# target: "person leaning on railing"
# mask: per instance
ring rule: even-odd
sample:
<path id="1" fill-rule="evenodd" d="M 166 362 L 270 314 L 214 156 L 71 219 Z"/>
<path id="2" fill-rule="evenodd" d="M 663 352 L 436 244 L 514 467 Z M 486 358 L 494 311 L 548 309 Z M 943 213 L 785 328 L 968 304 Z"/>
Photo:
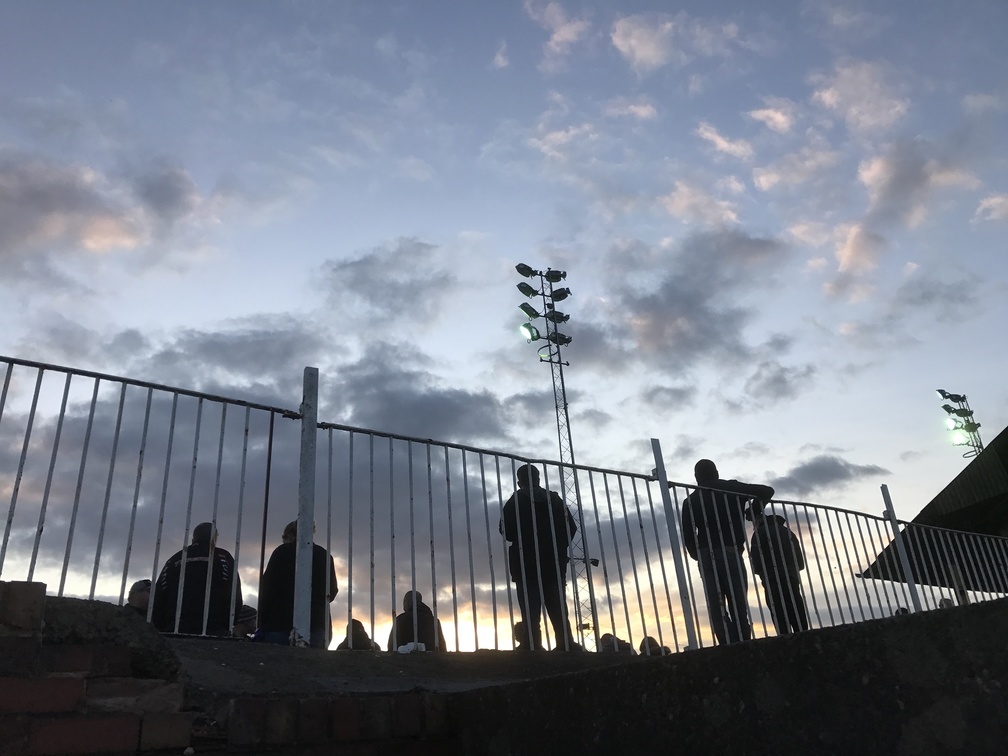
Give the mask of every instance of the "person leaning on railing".
<path id="1" fill-rule="evenodd" d="M 752 639 L 752 630 L 747 601 L 747 575 L 742 556 L 746 543 L 745 504 L 751 500 L 768 501 L 775 494 L 771 486 L 720 479 L 715 462 L 703 458 L 695 464 L 694 473 L 698 487 L 684 501 L 682 509 L 682 529 L 685 547 L 691 557 L 699 562 L 712 628 L 719 644 L 723 644 Z"/>

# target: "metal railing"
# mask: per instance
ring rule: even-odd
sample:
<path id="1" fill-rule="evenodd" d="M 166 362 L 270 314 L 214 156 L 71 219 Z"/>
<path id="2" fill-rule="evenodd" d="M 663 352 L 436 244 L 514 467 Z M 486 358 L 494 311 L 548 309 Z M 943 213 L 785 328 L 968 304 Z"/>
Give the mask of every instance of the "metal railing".
<path id="1" fill-rule="evenodd" d="M 0 356 L 0 495 L 10 500 L 0 547 L 0 579 L 46 581 L 51 593 L 125 603 L 129 582 L 145 577 L 156 583 L 167 555 L 187 545 L 195 522 L 215 522 L 218 547 L 231 553 L 241 584 L 233 583 L 228 616 L 243 602 L 255 605 L 265 562 L 288 521 L 314 519 L 316 541 L 334 556 L 340 592 L 331 607 L 339 640 L 343 618 L 362 621 L 369 636 L 383 647 L 406 591 L 418 591 L 443 627 L 448 650 L 513 649 L 512 628 L 522 615 L 501 523 L 502 510 L 515 489 L 517 467 L 530 462 L 539 469 L 545 489 L 560 490 L 561 463 L 509 453 L 310 420 L 311 413 L 289 409 Z M 745 522 L 744 587 L 730 596 L 757 638 L 782 632 L 800 602 L 811 629 L 889 616 L 901 609 L 933 609 L 946 600 L 979 601 L 1008 593 L 1008 540 L 898 523 L 885 517 L 798 502 L 773 501 L 763 515 L 783 517 L 804 562 L 795 577 L 771 564 L 773 552 L 785 545 L 779 530 L 753 547 L 754 525 Z M 592 598 L 589 612 L 575 600 L 575 565 L 566 564 L 563 586 L 567 614 L 576 642 L 590 650 L 608 646 L 608 634 L 637 646 L 647 636 L 657 641 L 648 653 L 710 645 L 723 615 L 707 606 L 701 564 L 683 554 L 682 508 L 696 486 L 667 483 L 658 442 L 654 442 L 656 476 L 576 464 L 568 478 L 582 507 L 590 583 L 576 588 Z M 544 621 L 543 646 L 566 645 Z M 204 592 L 202 632 L 208 630 L 210 592 Z M 300 569 L 298 584 L 307 597 L 310 570 Z M 540 546 L 520 537 L 515 543 L 520 554 Z M 302 463 L 307 443 L 314 474 Z M 182 599 L 172 612 L 177 630 Z M 306 619 L 294 620 L 307 638 Z M 754 566 L 753 550 L 765 554 Z"/>

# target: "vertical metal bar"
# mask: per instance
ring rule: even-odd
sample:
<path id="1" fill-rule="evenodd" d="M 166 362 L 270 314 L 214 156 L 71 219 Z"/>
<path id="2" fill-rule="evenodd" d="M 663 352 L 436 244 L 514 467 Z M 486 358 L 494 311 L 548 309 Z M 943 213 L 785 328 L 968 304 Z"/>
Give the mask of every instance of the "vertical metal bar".
<path id="1" fill-rule="evenodd" d="M 842 571 L 840 577 L 840 583 L 842 587 L 847 608 L 850 613 L 852 622 L 855 619 L 853 607 L 848 590 L 844 574 Z M 826 513 L 826 521 L 830 536 L 830 541 L 836 549 L 837 540 L 834 534 L 832 523 L 829 516 L 829 510 Z M 842 538 L 840 542 L 844 549 L 844 563 L 849 565 L 850 561 L 845 542 Z M 838 605 L 838 612 L 841 616 L 841 622 L 844 617 L 843 609 L 843 605 Z M 839 550 L 836 550 L 837 556 L 839 556 Z M 840 598 L 838 593 L 837 599 Z M 861 618 L 864 619 L 863 613 Z"/>
<path id="2" fill-rule="evenodd" d="M 492 610 L 492 619 L 494 638 L 494 649 L 500 651 L 498 627 L 497 596 L 492 539 L 490 528 L 490 522 L 489 503 L 487 494 L 484 453 L 479 452 L 479 461 L 480 478 L 486 528 L 486 538 L 491 590 L 490 594 Z"/>
<path id="3" fill-rule="evenodd" d="M 410 527 L 410 540 L 411 590 L 416 590 L 417 581 L 415 537 L 415 492 L 413 476 L 413 446 L 412 441 L 407 442 L 409 519 Z M 416 612 L 414 612 L 414 628 L 417 623 Z M 418 639 L 417 630 L 414 629 L 414 640 Z"/>
<path id="4" fill-rule="evenodd" d="M 394 479 L 394 446 L 392 437 L 388 437 L 388 450 L 389 456 L 388 460 L 389 508 L 390 538 L 390 562 L 391 576 L 390 583 L 392 595 L 392 609 L 393 623 L 396 611 L 396 545 Z M 418 640 L 417 621 L 417 612 L 413 612 L 413 633 L 414 641 Z M 396 638 L 397 645 L 402 645 Z M 411 585 L 411 589 L 416 587 Z"/>
<path id="5" fill-rule="evenodd" d="M 93 600 L 96 587 L 109 505 L 120 436 L 126 391 L 126 384 L 122 383 L 121 388 L 116 421 L 110 459 L 109 470 L 99 527 L 93 571 L 89 596 L 89 600 Z"/>
<path id="6" fill-rule="evenodd" d="M 100 379 L 96 378 L 94 384 L 93 392 L 90 404 L 83 445 L 72 511 L 60 580 L 59 589 L 57 595 L 62 596 L 64 591 L 71 553 L 76 521 L 79 508 L 87 457 L 93 424 L 100 382 Z M 2 566 L 2 560 L 0 560 L 0 566 Z"/>
<path id="7" fill-rule="evenodd" d="M 815 559 L 816 567 L 825 596 L 825 583 L 822 571 L 822 566 L 816 546 L 811 519 L 809 516 L 807 504 L 802 504 L 802 511 L 804 515 L 808 536 L 808 541 L 812 547 L 812 553 Z M 822 621 L 816 598 L 815 584 L 811 577 L 807 577 L 810 588 L 809 597 L 812 603 L 817 625 L 822 628 Z M 810 562 L 807 549 L 805 554 L 806 568 L 806 574 L 811 575 Z M 813 627 L 811 615 L 810 617 L 810 628 Z M 818 524 L 818 513 L 815 520 Z"/>
<path id="8" fill-rule="evenodd" d="M 348 460 L 347 533 L 347 624 L 348 628 L 351 626 L 353 617 L 353 586 L 354 582 L 353 571 L 353 518 L 354 490 L 353 486 L 354 478 L 354 431 L 350 430 L 348 437 Z M 373 640 L 375 636 L 372 617 L 372 624 L 370 628 L 370 636 Z M 348 630 L 348 636 L 353 634 Z M 373 594 L 373 583 L 371 590 Z"/>
<path id="9" fill-rule="evenodd" d="M 305 367 L 303 377 L 303 399 L 300 410 L 301 416 L 301 432 L 298 497 L 298 518 L 296 549 L 294 605 L 292 631 L 292 645 L 302 646 L 309 644 L 311 624 L 311 584 L 315 489 L 319 371 L 315 367 Z"/>
<path id="10" fill-rule="evenodd" d="M 264 498 L 261 534 L 259 577 L 258 585 L 261 585 L 265 565 L 266 539 L 270 499 L 271 476 L 275 421 L 276 412 L 270 412 L 269 419 L 266 466 L 264 488 Z"/>
<path id="11" fill-rule="evenodd" d="M 893 532 L 893 542 L 895 543 L 908 588 L 910 592 L 915 612 L 923 611 L 917 589 L 916 582 L 911 571 L 906 549 L 901 531 L 894 510 L 887 485 L 883 484 L 880 488 L 885 506 L 885 512 Z"/>
<path id="12" fill-rule="evenodd" d="M 126 594 L 126 587 L 131 557 L 136 516 L 139 504 L 144 458 L 149 428 L 150 413 L 152 404 L 153 389 L 148 387 L 140 446 L 138 453 L 137 472 L 135 480 L 134 493 L 131 507 L 130 520 L 127 538 L 123 570 L 120 589 L 119 604 L 122 605 Z M 150 591 L 153 593 L 153 582 Z"/>
<path id="13" fill-rule="evenodd" d="M 333 498 L 333 428 L 328 428 L 327 433 L 327 475 L 326 498 L 326 554 L 327 562 L 325 566 L 326 596 L 326 613 L 329 628 L 327 635 L 331 633 L 332 621 L 329 598 L 332 594 L 332 583 L 333 575 L 330 566 L 332 562 L 332 520 Z M 348 638 L 352 637 L 351 629 L 348 624 L 347 634 Z"/>
<path id="14" fill-rule="evenodd" d="M 508 615 L 509 619 L 508 634 L 513 640 L 513 629 L 515 623 L 510 571 L 508 557 L 508 544 L 504 534 L 503 521 L 503 509 L 505 501 L 503 497 L 503 492 L 500 465 L 500 455 L 494 455 L 495 472 L 497 483 L 497 497 L 498 507 L 501 513 L 498 529 L 501 539 L 505 561 L 508 566 L 508 578 L 505 585 L 506 594 L 508 599 Z"/>
<path id="15" fill-rule="evenodd" d="M 151 578 L 152 584 L 151 598 L 148 604 L 147 621 L 151 622 L 153 612 L 155 592 L 154 587 L 158 577 L 158 568 L 168 488 L 177 413 L 178 393 L 173 393 L 171 412 L 162 485 L 157 531 Z"/>
<path id="16" fill-rule="evenodd" d="M 881 537 L 879 521 L 875 517 L 871 517 L 871 522 L 875 529 L 874 536 L 871 540 L 871 550 L 869 553 L 869 559 L 871 553 L 880 554 L 884 546 L 884 537 Z M 882 581 L 876 580 L 875 583 L 881 583 L 883 595 L 885 596 L 886 610 L 887 615 L 893 615 L 893 603 L 890 597 L 889 590 L 891 581 Z M 893 584 L 893 595 L 896 596 L 895 586 Z"/>
<path id="17" fill-rule="evenodd" d="M 871 560 L 871 556 L 864 539 L 864 533 L 861 524 L 861 518 L 856 515 L 854 521 L 857 528 L 865 558 L 865 569 L 867 565 Z M 874 589 L 879 608 L 883 604 L 878 589 L 877 581 L 873 581 L 872 585 Z M 870 596 L 867 590 L 867 586 L 865 586 L 865 592 L 869 602 L 869 612 L 872 619 L 876 616 L 870 601 Z M 857 549 L 857 545 L 855 542 L 855 552 L 860 562 L 861 552 Z M 849 512 L 847 517 L 850 518 Z"/>
<path id="18" fill-rule="evenodd" d="M 470 593 L 474 635 L 474 649 L 479 649 L 479 642 L 477 618 L 476 596 L 474 564 L 471 522 L 469 487 L 469 481 L 467 467 L 467 454 L 465 450 L 461 450 L 462 462 L 462 475 L 466 524 L 470 578 Z"/>
<path id="19" fill-rule="evenodd" d="M 221 413 L 217 460 L 215 470 L 215 479 L 211 521 L 213 534 L 218 532 L 217 521 L 221 475 L 222 470 L 224 442 L 226 427 L 227 402 L 221 404 Z M 208 551 L 207 566 L 204 587 L 204 603 L 202 617 L 202 634 L 206 636 L 209 622 L 209 613 L 214 567 L 217 559 L 216 550 L 217 538 L 213 537 Z M 229 629 L 233 626 L 234 610 L 233 605 L 228 620 Z M 231 575 L 232 585 L 236 582 L 236 573 Z"/>
<path id="20" fill-rule="evenodd" d="M 187 569 L 188 551 L 187 544 L 189 540 L 192 524 L 192 511 L 194 498 L 196 474 L 198 465 L 198 454 L 204 398 L 200 396 L 197 402 L 196 416 L 194 432 L 193 451 L 190 469 L 190 479 L 188 491 L 186 510 L 186 517 L 182 540 L 179 587 L 176 598 L 175 618 L 173 628 L 174 633 L 179 633 L 181 613 Z M 216 542 L 216 535 L 212 527 L 208 555 L 208 570 Z"/>
<path id="21" fill-rule="evenodd" d="M 427 480 L 429 527 L 429 543 L 432 583 L 436 601 L 437 585 L 436 570 L 434 530 L 434 518 L 433 513 L 434 509 L 433 498 L 433 477 L 431 445 L 429 441 L 425 443 L 426 455 Z M 437 633 L 435 635 L 438 642 Z"/>
<path id="22" fill-rule="evenodd" d="M 0 546 L 0 573 L 2 571 L 11 531 L 23 472 L 26 460 L 38 402 L 39 395 L 45 369 L 39 367 L 35 385 L 33 397 L 26 426 L 25 434 L 15 480 L 12 491 L 10 505 L 4 531 L 3 540 Z"/>
<path id="23" fill-rule="evenodd" d="M 666 599 L 673 638 L 673 644 L 678 651 L 678 635 L 674 618 L 674 613 L 667 573 L 665 567 L 665 561 L 662 555 L 662 544 L 658 528 L 657 517 L 654 507 L 654 502 L 650 484 L 644 484 L 648 499 L 648 503 L 655 540 L 658 562 L 662 577 L 662 582 Z M 659 620 L 658 624 L 659 644 L 664 646 L 664 638 L 662 632 L 662 624 Z M 656 615 L 659 613 L 656 599 Z"/>
<path id="24" fill-rule="evenodd" d="M 823 518 L 829 514 L 825 511 L 816 513 L 817 526 L 816 527 L 822 547 L 823 553 L 821 558 L 817 552 L 817 562 L 823 587 L 823 594 L 830 620 L 831 626 L 836 625 L 829 591 L 822 573 L 822 562 L 825 561 L 827 570 L 833 590 L 833 594 L 839 601 L 839 596 L 833 572 L 829 567 L 832 563 L 831 552 L 826 543 L 826 535 L 822 526 Z M 843 624 L 843 615 L 838 604 L 837 612 L 840 616 L 840 623 Z M 816 544 L 813 538 L 813 548 L 815 549 Z"/>
<path id="25" fill-rule="evenodd" d="M 0 390 L 0 422 L 2 422 L 4 412 L 10 383 L 11 381 L 14 364 L 8 361 L 2 390 Z"/>
<path id="26" fill-rule="evenodd" d="M 644 611 L 643 598 L 639 579 L 630 521 L 623 484 L 622 476 L 617 475 L 617 484 L 622 510 L 627 539 L 629 555 L 640 616 L 643 635 L 647 635 L 644 623 Z M 633 631 L 628 627 L 628 641 L 633 642 Z M 629 605 L 627 611 L 629 615 Z"/>
<path id="27" fill-rule="evenodd" d="M 699 647 L 694 616 L 689 600 L 682 600 L 690 595 L 682 554 L 683 548 L 678 535 L 678 525 L 675 511 L 673 508 L 663 459 L 659 440 L 652 437 L 651 442 L 657 477 L 660 486 L 666 517 L 666 525 L 668 529 L 679 589 L 681 606 L 685 624 L 689 649 L 695 649 Z"/>
<path id="28" fill-rule="evenodd" d="M 370 562 L 370 595 L 371 599 L 370 614 L 371 626 L 374 627 L 375 621 L 375 602 L 376 598 L 375 579 L 376 566 L 375 555 L 375 506 L 374 483 L 375 472 L 374 465 L 374 435 L 369 433 L 368 437 L 369 445 L 369 503 L 370 525 L 370 542 L 369 546 Z M 391 608 L 394 619 L 396 606 L 393 583 Z"/>
<path id="29" fill-rule="evenodd" d="M 559 566 L 560 555 L 558 550 L 554 548 L 554 570 L 556 577 L 557 589 L 562 601 L 561 612 L 562 621 L 565 629 L 570 625 L 566 594 L 563 590 L 563 578 Z M 552 540 L 557 530 L 552 506 L 548 506 L 547 511 L 549 523 L 549 536 Z M 554 627 L 556 647 L 570 651 L 567 634 L 562 639 Z M 564 529 L 568 543 L 572 542 L 572 536 L 567 525 L 566 518 L 564 518 Z M 549 491 L 548 469 L 544 466 L 544 485 Z M 563 478 L 565 471 L 561 469 L 558 475 L 562 486 L 566 487 Z M 572 584 L 576 579 L 577 571 L 572 569 Z M 575 605 L 578 606 L 577 592 L 575 588 L 574 593 Z M 563 498 L 565 510 L 567 506 L 566 495 Z"/>
<path id="30" fill-rule="evenodd" d="M 615 616 L 613 608 L 612 593 L 610 587 L 610 583 L 609 574 L 600 519 L 596 516 L 596 526 L 599 543 L 600 554 L 602 566 L 603 579 L 606 592 L 606 602 L 609 613 L 610 623 L 610 627 L 615 631 Z M 593 510 L 598 513 L 596 487 L 594 481 L 594 475 L 593 471 L 589 470 L 589 484 L 591 489 Z M 596 628 L 596 637 L 598 637 L 598 631 Z"/>
<path id="31" fill-rule="evenodd" d="M 612 507 L 612 499 L 608 477 L 608 473 L 603 472 L 602 476 L 611 531 L 614 552 L 616 561 L 619 580 L 619 585 L 626 623 L 627 632 L 631 634 L 631 623 L 629 613 L 629 609 L 626 592 L 624 573 L 622 569 L 622 563 L 618 541 L 615 519 Z M 613 630 L 615 635 L 616 629 L 614 625 Z"/>
<path id="32" fill-rule="evenodd" d="M 54 438 L 53 447 L 40 509 L 27 580 L 32 583 L 36 565 L 47 509 L 62 430 L 65 417 L 69 391 L 73 373 L 67 372 Z"/>
<path id="33" fill-rule="evenodd" d="M 457 585 L 453 513 L 450 479 L 451 475 L 448 448 L 443 446 L 444 456 L 446 491 L 446 499 L 448 518 L 448 532 L 453 614 L 456 652 L 459 648 L 458 608 L 457 593 Z M 435 585 L 434 590 L 435 603 L 434 608 L 435 619 L 437 617 L 436 604 L 437 589 Z"/>
<path id="34" fill-rule="evenodd" d="M 236 615 L 237 594 L 240 578 L 239 572 L 241 539 L 245 488 L 247 467 L 248 446 L 250 422 L 250 407 L 246 406 L 243 428 L 242 452 L 239 483 L 234 560 L 234 571 L 231 588 L 231 594 L 229 603 L 230 609 L 229 617 L 233 619 Z"/>

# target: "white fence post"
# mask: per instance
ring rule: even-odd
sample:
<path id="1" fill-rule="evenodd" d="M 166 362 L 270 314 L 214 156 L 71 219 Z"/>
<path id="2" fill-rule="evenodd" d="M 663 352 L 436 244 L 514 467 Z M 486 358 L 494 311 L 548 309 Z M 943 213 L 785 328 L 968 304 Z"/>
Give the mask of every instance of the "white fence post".
<path id="1" fill-rule="evenodd" d="M 298 518 L 296 550 L 294 610 L 291 644 L 299 646 L 308 645 L 311 633 L 311 596 L 316 460 L 316 444 L 318 401 L 318 368 L 305 367 L 303 377 L 303 400 L 301 404 L 301 435 L 299 477 Z"/>
<path id="2" fill-rule="evenodd" d="M 689 649 L 698 649 L 699 645 L 695 623 L 689 596 L 689 592 L 682 552 L 682 547 L 679 539 L 675 511 L 673 507 L 659 440 L 653 437 L 651 441 L 655 462 L 655 471 L 660 487 L 666 518 L 666 524 L 669 534 L 679 590 L 681 607 L 685 624 Z"/>
<path id="3" fill-rule="evenodd" d="M 885 505 L 885 513 L 893 531 L 894 541 L 914 608 L 914 612 L 922 612 L 922 607 L 913 575 L 897 517 L 896 517 L 887 485 L 883 484 L 880 488 Z"/>

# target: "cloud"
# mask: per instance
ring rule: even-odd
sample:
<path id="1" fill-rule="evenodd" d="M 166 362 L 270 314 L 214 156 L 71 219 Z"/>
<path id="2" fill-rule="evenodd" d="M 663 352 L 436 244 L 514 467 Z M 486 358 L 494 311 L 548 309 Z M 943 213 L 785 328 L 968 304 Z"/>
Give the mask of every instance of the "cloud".
<path id="1" fill-rule="evenodd" d="M 887 469 L 873 464 L 855 464 L 835 455 L 821 454 L 795 466 L 783 476 L 772 479 L 770 483 L 775 489 L 778 496 L 784 495 L 807 496 L 814 492 L 820 492 L 828 488 L 843 488 L 861 479 L 890 473 Z"/>
<path id="2" fill-rule="evenodd" d="M 755 186 L 764 192 L 781 185 L 786 186 L 798 186 L 826 173 L 835 167 L 840 162 L 840 155 L 837 151 L 806 146 L 796 152 L 787 155 L 771 165 L 753 170 L 753 179 Z"/>
<path id="3" fill-rule="evenodd" d="M 963 96 L 962 100 L 964 109 L 970 113 L 978 114 L 987 112 L 1008 110 L 1008 99 L 1004 96 L 987 93 L 972 93 Z"/>
<path id="4" fill-rule="evenodd" d="M 506 411 L 499 399 L 488 391 L 473 392 L 441 386 L 434 374 L 428 370 L 432 364 L 430 359 L 410 347 L 383 342 L 369 345 L 359 360 L 339 367 L 336 384 L 327 392 L 333 406 L 342 405 L 345 420 L 357 426 L 424 438 L 433 438 L 470 443 L 481 441 L 503 442 L 510 439 L 505 427 Z"/>
<path id="5" fill-rule="evenodd" d="M 768 402 L 773 403 L 798 396 L 812 381 L 818 372 L 812 364 L 796 367 L 787 367 L 774 360 L 766 360 L 761 362 L 747 379 L 744 388 L 746 394 L 759 402 Z"/>
<path id="6" fill-rule="evenodd" d="M 605 109 L 605 115 L 613 117 L 630 117 L 640 120 L 651 120 L 657 117 L 657 109 L 648 97 L 639 97 L 632 100 L 620 97 L 608 102 Z"/>
<path id="7" fill-rule="evenodd" d="M 551 35 L 545 45 L 545 54 L 539 68 L 550 73 L 561 68 L 572 48 L 587 35 L 591 27 L 590 21 L 583 18 L 570 18 L 560 3 L 553 0 L 546 2 L 542 0 L 525 0 L 524 7 L 527 14 Z"/>
<path id="8" fill-rule="evenodd" d="M 509 66 L 510 62 L 508 55 L 508 48 L 506 40 L 502 40 L 498 46 L 494 56 L 492 64 L 493 68 L 500 70 Z"/>
<path id="9" fill-rule="evenodd" d="M 321 280 L 328 293 L 329 302 L 346 316 L 360 322 L 373 322 L 377 315 L 385 326 L 420 325 L 429 324 L 439 313 L 439 304 L 448 289 L 456 283 L 455 276 L 444 266 L 441 248 L 414 238 L 401 238 L 383 247 L 377 247 L 358 257 L 344 260 L 329 260 L 321 266 Z"/>
<path id="10" fill-rule="evenodd" d="M 829 111 L 841 117 L 851 131 L 863 135 L 872 135 L 889 129 L 902 119 L 909 111 L 909 102 L 899 95 L 897 89 L 886 80 L 890 74 L 883 65 L 864 61 L 850 61 L 837 64 L 830 75 L 815 75 L 810 79 L 815 88 L 811 99 Z"/>
<path id="11" fill-rule="evenodd" d="M 768 128 L 778 133 L 788 133 L 794 124 L 796 108 L 795 104 L 786 98 L 764 98 L 766 107 L 749 111 L 747 115 L 751 118 L 762 123 Z"/>
<path id="12" fill-rule="evenodd" d="M 869 201 L 869 223 L 876 224 L 900 221 L 912 227 L 917 226 L 926 219 L 929 207 L 937 190 L 944 188 L 979 188 L 979 180 L 960 166 L 935 158 L 930 158 L 924 153 L 935 148 L 921 140 L 900 141 L 891 145 L 885 154 L 861 162 L 858 171 L 858 178 L 868 191 Z"/>
<path id="13" fill-rule="evenodd" d="M 991 194 L 981 200 L 973 216 L 972 222 L 1008 220 L 1008 194 Z"/>
<path id="14" fill-rule="evenodd" d="M 712 145 L 717 151 L 745 160 L 751 158 L 753 153 L 751 145 L 746 140 L 731 140 L 721 135 L 714 126 L 706 122 L 701 122 L 694 133 Z"/>
<path id="15" fill-rule="evenodd" d="M 669 64 L 684 65 L 696 58 L 730 57 L 732 45 L 739 43 L 739 29 L 734 23 L 716 24 L 693 19 L 684 13 L 673 15 L 658 13 L 649 13 L 622 17 L 616 20 L 611 29 L 610 38 L 613 45 L 638 73 L 643 74 L 651 72 Z"/>
<path id="16" fill-rule="evenodd" d="M 714 226 L 738 223 L 737 213 L 731 201 L 717 199 L 698 187 L 682 180 L 676 180 L 674 191 L 658 199 L 660 203 L 671 216 L 688 223 L 697 222 Z"/>
<path id="17" fill-rule="evenodd" d="M 877 265 L 879 255 L 884 248 L 885 242 L 882 237 L 866 228 L 862 223 L 848 225 L 845 236 L 835 252 L 835 256 L 838 261 L 838 270 L 842 273 L 856 274 L 874 269 Z"/>
<path id="18" fill-rule="evenodd" d="M 606 265 L 611 298 L 593 308 L 606 327 L 596 333 L 601 342 L 625 356 L 607 363 L 629 367 L 640 361 L 678 376 L 686 374 L 698 363 L 714 359 L 722 368 L 751 358 L 755 348 L 745 340 L 744 332 L 756 311 L 745 304 L 747 296 L 761 285 L 767 285 L 786 256 L 786 247 L 775 240 L 749 236 L 739 231 L 722 230 L 696 234 L 669 248 L 635 244 L 618 245 L 610 251 Z"/>

